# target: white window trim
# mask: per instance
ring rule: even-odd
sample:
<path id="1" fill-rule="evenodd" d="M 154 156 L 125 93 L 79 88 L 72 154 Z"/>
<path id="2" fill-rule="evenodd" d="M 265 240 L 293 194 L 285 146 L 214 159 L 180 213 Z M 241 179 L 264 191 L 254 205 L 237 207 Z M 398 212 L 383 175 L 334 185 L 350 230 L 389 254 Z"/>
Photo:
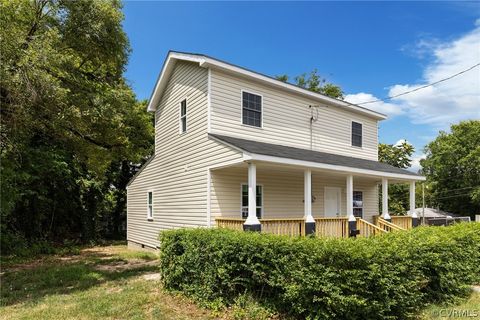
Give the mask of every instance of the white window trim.
<path id="1" fill-rule="evenodd" d="M 261 217 L 258 219 L 262 219 L 264 216 L 264 205 L 263 207 L 264 202 L 265 190 L 263 184 L 256 184 L 257 188 L 259 185 L 262 189 L 262 195 L 261 199 L 262 201 L 261 205 L 258 205 L 258 202 L 256 207 L 257 209 L 260 208 L 261 210 Z M 243 188 L 244 184 L 248 189 L 248 183 L 246 182 L 240 184 L 240 216 L 242 219 L 243 208 L 248 209 L 248 204 L 247 206 L 243 206 L 242 204 L 243 198 Z"/>
<path id="2" fill-rule="evenodd" d="M 246 127 L 258 129 L 263 129 L 264 109 L 263 107 L 264 103 L 264 96 L 261 94 L 257 92 L 251 90 L 245 89 L 241 89 L 240 98 L 240 104 L 241 108 L 240 117 L 240 121 L 241 125 Z M 260 127 L 255 126 L 243 123 L 243 92 L 256 95 L 261 97 L 261 111 L 260 109 L 261 116 Z"/>
<path id="3" fill-rule="evenodd" d="M 147 193 L 147 220 L 149 221 L 153 221 L 154 213 L 154 191 L 152 190 L 148 190 Z M 152 193 L 152 201 L 151 205 L 150 204 L 149 201 L 149 194 Z M 150 205 L 152 210 L 150 211 Z M 150 213 L 151 211 L 151 215 L 150 214 Z"/>
<path id="4" fill-rule="evenodd" d="M 179 118 L 179 134 L 182 135 L 188 133 L 189 126 L 188 125 L 188 116 L 187 118 L 188 112 L 188 101 L 187 97 L 185 97 L 180 100 L 178 112 Z M 182 102 L 185 101 L 186 107 L 186 111 L 184 116 L 182 116 L 181 112 L 182 106 Z M 182 129 L 182 119 L 185 118 L 185 123 L 186 129 L 184 132 Z"/>
<path id="5" fill-rule="evenodd" d="M 364 133 L 364 123 L 360 121 L 355 120 L 351 120 L 350 123 L 350 145 L 351 147 L 359 149 L 363 149 L 364 143 L 363 139 Z M 360 124 L 361 124 L 362 128 L 361 141 L 361 146 L 357 146 L 353 145 L 353 122 Z"/>
<path id="6" fill-rule="evenodd" d="M 364 214 L 364 196 L 365 192 L 362 190 L 357 190 L 359 189 L 355 190 L 354 188 L 352 195 L 352 198 L 353 202 L 354 202 L 353 197 L 353 193 L 356 192 L 361 192 L 362 194 L 362 207 L 358 207 L 354 206 L 354 203 L 353 204 L 352 202 L 352 207 L 353 211 L 355 209 L 361 209 L 362 214 L 360 218 L 362 218 L 363 220 Z"/>

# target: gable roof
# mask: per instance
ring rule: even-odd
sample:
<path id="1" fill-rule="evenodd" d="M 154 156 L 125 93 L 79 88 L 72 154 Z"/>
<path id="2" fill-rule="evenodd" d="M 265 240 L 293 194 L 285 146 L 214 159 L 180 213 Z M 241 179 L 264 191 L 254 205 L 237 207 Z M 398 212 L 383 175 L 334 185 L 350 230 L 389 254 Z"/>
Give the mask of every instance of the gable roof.
<path id="1" fill-rule="evenodd" d="M 299 86 L 281 81 L 269 76 L 239 66 L 208 56 L 203 54 L 189 53 L 173 51 L 169 51 L 150 98 L 147 111 L 155 111 L 156 107 L 159 103 L 171 73 L 177 61 L 188 61 L 198 63 L 201 67 L 217 69 L 233 74 L 249 78 L 273 87 L 301 95 L 319 102 L 343 108 L 381 120 L 386 119 L 387 115 L 351 103 L 308 90 Z"/>
<path id="2" fill-rule="evenodd" d="M 393 174 L 398 175 L 399 178 L 412 178 L 415 180 L 425 180 L 422 176 L 407 170 L 395 167 L 388 164 L 376 161 L 328 153 L 293 147 L 285 146 L 238 138 L 210 133 L 209 136 L 229 146 L 251 154 L 297 160 L 322 164 L 333 166 L 337 168 L 352 168 L 370 172 Z"/>

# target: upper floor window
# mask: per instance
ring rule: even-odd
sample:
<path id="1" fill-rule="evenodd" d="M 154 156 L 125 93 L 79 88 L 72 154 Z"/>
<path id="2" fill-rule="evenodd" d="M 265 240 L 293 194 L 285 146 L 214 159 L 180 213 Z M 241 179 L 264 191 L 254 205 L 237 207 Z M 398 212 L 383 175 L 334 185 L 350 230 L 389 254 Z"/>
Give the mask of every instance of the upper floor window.
<path id="1" fill-rule="evenodd" d="M 262 127 L 262 96 L 246 92 L 242 92 L 242 112 L 243 124 L 258 127 Z"/>
<path id="2" fill-rule="evenodd" d="M 352 146 L 361 147 L 362 147 L 362 123 L 352 122 L 352 129 L 351 136 Z"/>
<path id="3" fill-rule="evenodd" d="M 147 207 L 147 219 L 153 219 L 153 192 L 149 191 L 151 192 L 148 192 Z"/>
<path id="4" fill-rule="evenodd" d="M 185 98 L 182 102 L 181 100 L 180 109 L 180 131 L 181 133 L 185 133 L 187 130 L 187 102 Z"/>

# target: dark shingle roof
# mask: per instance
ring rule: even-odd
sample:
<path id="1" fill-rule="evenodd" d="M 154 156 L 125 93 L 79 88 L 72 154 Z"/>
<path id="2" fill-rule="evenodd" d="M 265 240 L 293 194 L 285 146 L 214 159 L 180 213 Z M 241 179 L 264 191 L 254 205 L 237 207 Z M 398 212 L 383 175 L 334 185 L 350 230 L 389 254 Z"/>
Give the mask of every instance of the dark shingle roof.
<path id="1" fill-rule="evenodd" d="M 382 172 L 415 176 L 419 176 L 419 175 L 404 169 L 398 168 L 382 162 L 345 156 L 316 151 L 261 142 L 237 138 L 214 134 L 208 134 L 212 137 L 220 141 L 233 146 L 249 153 L 306 161 L 328 164 L 368 170 L 372 170 Z"/>

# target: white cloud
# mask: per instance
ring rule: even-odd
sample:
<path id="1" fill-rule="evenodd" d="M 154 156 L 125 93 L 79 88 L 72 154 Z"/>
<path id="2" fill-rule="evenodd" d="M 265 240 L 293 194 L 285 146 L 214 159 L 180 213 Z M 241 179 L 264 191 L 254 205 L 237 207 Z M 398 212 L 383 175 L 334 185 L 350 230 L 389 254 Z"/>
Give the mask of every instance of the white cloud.
<path id="1" fill-rule="evenodd" d="M 393 145 L 397 147 L 402 145 L 404 143 L 410 143 L 405 139 L 401 139 L 399 140 Z"/>
<path id="2" fill-rule="evenodd" d="M 406 170 L 408 170 L 416 173 L 422 168 L 420 164 L 420 160 L 426 158 L 426 156 L 425 154 L 421 154 L 419 155 L 414 155 L 412 158 L 411 167 Z"/>
<path id="3" fill-rule="evenodd" d="M 439 129 L 447 129 L 450 124 L 467 119 L 480 119 L 480 66 L 472 70 L 452 79 L 418 91 L 393 99 L 387 103 L 383 102 L 368 104 L 364 106 L 387 114 L 391 117 L 401 114 L 405 114 L 410 117 L 412 122 L 418 124 L 427 124 Z M 427 45 L 425 42 L 420 42 L 422 50 L 430 50 L 430 56 L 434 58 L 423 71 L 423 78 L 419 83 L 411 84 L 397 84 L 390 87 L 388 96 L 396 95 L 445 78 L 464 70 L 480 62 L 480 18 L 475 22 L 475 29 L 459 38 L 449 42 L 443 42 L 436 41 Z M 355 103 L 359 103 L 377 99 L 372 94 L 362 93 L 346 95 L 346 100 Z"/>
<path id="4" fill-rule="evenodd" d="M 376 102 L 365 105 L 369 109 L 385 114 L 389 116 L 394 116 L 399 115 L 403 113 L 402 109 L 399 105 L 380 101 L 381 102 Z M 360 103 L 370 101 L 378 100 L 378 98 L 371 94 L 362 92 L 362 93 L 353 94 L 349 94 L 345 96 L 345 100 L 351 103 Z"/>

